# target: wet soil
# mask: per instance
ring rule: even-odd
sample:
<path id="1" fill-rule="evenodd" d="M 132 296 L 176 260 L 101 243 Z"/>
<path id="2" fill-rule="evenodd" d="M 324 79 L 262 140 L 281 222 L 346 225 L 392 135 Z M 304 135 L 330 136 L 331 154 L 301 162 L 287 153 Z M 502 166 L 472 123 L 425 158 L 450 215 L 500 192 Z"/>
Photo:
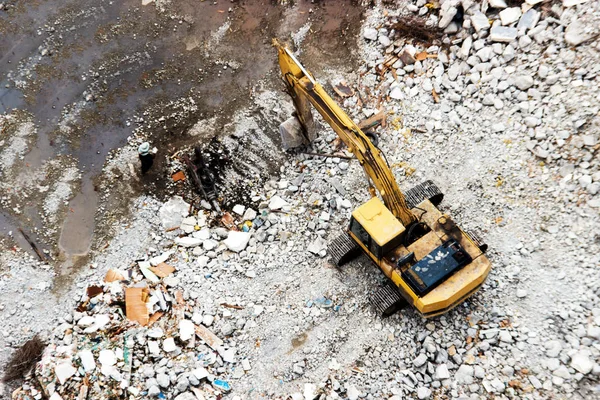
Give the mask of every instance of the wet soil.
<path id="1" fill-rule="evenodd" d="M 110 152 L 126 145 L 132 134 L 141 131 L 164 154 L 173 154 L 178 148 L 230 133 L 222 129 L 236 111 L 251 105 L 250 96 L 256 86 L 278 91 L 282 90 L 276 68 L 276 57 L 270 41 L 275 37 L 294 43 L 290 35 L 310 26 L 302 42 L 302 58 L 308 68 L 317 72 L 327 68 L 341 68 L 346 71 L 353 68 L 355 44 L 363 9 L 353 1 L 320 2 L 298 1 L 281 5 L 276 1 L 235 1 L 199 2 L 195 0 L 153 3 L 143 6 L 141 0 L 101 1 L 96 0 L 70 1 L 47 0 L 43 1 L 12 1 L 0 14 L 0 113 L 16 108 L 31 112 L 38 128 L 35 145 L 25 157 L 23 168 L 36 169 L 55 156 L 67 154 L 75 158 L 82 175 L 78 193 L 74 193 L 55 237 L 34 236 L 36 240 L 67 255 L 81 255 L 89 252 L 94 234 L 99 231 L 97 209 L 103 203 L 126 208 L 129 198 L 119 193 L 112 193 L 113 199 L 101 200 L 96 190 L 103 165 Z M 2 211 L 0 236 L 19 226 L 43 231 L 44 218 L 40 209 L 42 201 L 31 201 L 24 214 L 17 217 L 8 209 Z M 160 182 L 167 179 L 163 164 L 159 161 L 129 196 L 149 191 L 160 196 L 164 186 Z M 199 119 L 216 117 L 215 129 L 204 137 L 190 137 L 185 134 Z"/>

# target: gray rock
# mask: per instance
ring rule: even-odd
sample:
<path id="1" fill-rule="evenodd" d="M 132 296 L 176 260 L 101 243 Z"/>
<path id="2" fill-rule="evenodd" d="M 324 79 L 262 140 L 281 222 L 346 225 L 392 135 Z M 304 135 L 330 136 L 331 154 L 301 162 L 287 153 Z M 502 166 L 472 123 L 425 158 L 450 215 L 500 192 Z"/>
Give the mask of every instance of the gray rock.
<path id="1" fill-rule="evenodd" d="M 188 378 L 184 376 L 180 376 L 177 381 L 176 385 L 176 389 L 181 392 L 183 392 L 188 389 L 188 388 L 190 384 Z"/>
<path id="2" fill-rule="evenodd" d="M 413 365 L 418 368 L 425 364 L 427 361 L 427 356 L 424 354 L 422 353 L 413 360 Z"/>
<path id="3" fill-rule="evenodd" d="M 546 355 L 553 358 L 558 357 L 562 349 L 562 344 L 560 341 L 556 340 L 552 340 L 545 343 L 546 351 Z"/>
<path id="4" fill-rule="evenodd" d="M 158 375 L 157 373 L 156 379 L 159 386 L 163 388 L 168 388 L 170 385 L 170 380 L 168 375 L 164 373 L 159 373 Z"/>
<path id="5" fill-rule="evenodd" d="M 516 39 L 518 32 L 517 28 L 501 26 L 496 26 L 491 28 L 490 37 L 491 41 L 508 43 Z"/>
<path id="6" fill-rule="evenodd" d="M 517 25 L 517 30 L 523 30 L 532 29 L 536 26 L 539 21 L 540 17 L 540 13 L 534 9 L 532 7 L 522 15 Z"/>
<path id="7" fill-rule="evenodd" d="M 459 367 L 454 376 L 454 377 L 458 383 L 463 384 L 472 384 L 474 381 L 473 377 L 474 373 L 474 367 L 471 366 L 466 364 L 464 364 Z"/>
<path id="8" fill-rule="evenodd" d="M 405 48 L 400 55 L 400 59 L 404 64 L 405 65 L 411 65 L 415 63 L 417 61 L 414 57 L 413 52 L 406 48 Z"/>
<path id="9" fill-rule="evenodd" d="M 554 374 L 552 375 L 565 379 L 569 379 L 571 378 L 571 374 L 569 372 L 567 367 L 563 365 L 561 365 L 551 373 Z M 556 359 L 551 359 L 554 360 Z"/>
<path id="10" fill-rule="evenodd" d="M 233 334 L 234 330 L 234 329 L 233 325 L 229 323 L 225 323 L 221 328 L 221 334 L 224 336 L 229 336 Z"/>

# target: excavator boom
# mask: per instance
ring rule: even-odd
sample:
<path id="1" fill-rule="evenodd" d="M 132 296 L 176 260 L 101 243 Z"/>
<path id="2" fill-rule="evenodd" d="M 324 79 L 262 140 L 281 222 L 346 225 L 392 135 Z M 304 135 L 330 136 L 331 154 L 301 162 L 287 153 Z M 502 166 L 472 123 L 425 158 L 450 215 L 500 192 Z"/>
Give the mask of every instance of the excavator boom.
<path id="1" fill-rule="evenodd" d="M 289 93 L 293 99 L 298 115 L 298 119 L 304 130 L 311 129 L 312 119 L 310 108 L 306 101 L 307 99 L 323 117 L 356 157 L 371 181 L 380 194 L 385 205 L 391 212 L 405 227 L 410 225 L 415 221 L 415 217 L 407 206 L 405 199 L 395 179 L 391 170 L 381 152 L 361 130 L 314 79 L 310 74 L 299 62 L 288 48 L 275 41 L 274 43 L 278 49 L 279 57 L 279 64 Z"/>

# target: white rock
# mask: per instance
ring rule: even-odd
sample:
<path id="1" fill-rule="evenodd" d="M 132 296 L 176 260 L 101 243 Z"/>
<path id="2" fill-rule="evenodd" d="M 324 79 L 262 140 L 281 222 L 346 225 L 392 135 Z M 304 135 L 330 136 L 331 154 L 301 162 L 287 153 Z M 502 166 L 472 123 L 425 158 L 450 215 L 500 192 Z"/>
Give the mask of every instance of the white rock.
<path id="1" fill-rule="evenodd" d="M 514 78 L 514 82 L 515 86 L 521 90 L 526 90 L 533 86 L 534 82 L 534 80 L 532 76 L 528 75 L 519 75 Z"/>
<path id="2" fill-rule="evenodd" d="M 579 19 L 574 19 L 568 26 L 565 31 L 565 40 L 569 45 L 576 46 L 592 38 L 592 36 L 590 33 L 586 33 L 585 27 Z"/>
<path id="3" fill-rule="evenodd" d="M 499 14 L 502 24 L 503 25 L 509 25 L 517 21 L 521 18 L 522 12 L 521 14 L 521 9 L 518 7 L 510 7 L 512 8 L 507 8 L 501 11 Z"/>
<path id="4" fill-rule="evenodd" d="M 251 237 L 251 233 L 247 232 L 234 231 L 230 231 L 227 238 L 224 243 L 230 251 L 239 252 L 245 249 Z"/>
<path id="5" fill-rule="evenodd" d="M 192 237 L 203 241 L 206 240 L 210 239 L 211 235 L 211 232 L 209 228 L 204 228 L 200 230 L 193 233 L 192 236 Z"/>
<path id="6" fill-rule="evenodd" d="M 58 364 L 54 367 L 54 372 L 57 379 L 61 385 L 64 385 L 68 379 L 72 377 L 77 371 L 77 369 L 73 367 L 70 362 L 67 362 Z"/>
<path id="7" fill-rule="evenodd" d="M 376 29 L 372 28 L 365 28 L 363 32 L 363 37 L 366 39 L 374 41 L 377 40 L 378 35 L 378 31 Z"/>
<path id="8" fill-rule="evenodd" d="M 243 215 L 245 210 L 245 206 L 243 205 L 237 204 L 232 208 L 232 212 L 241 216 Z"/>
<path id="9" fill-rule="evenodd" d="M 205 314 L 202 319 L 202 324 L 206 326 L 206 327 L 210 327 L 214 321 L 214 317 L 213 315 Z"/>
<path id="10" fill-rule="evenodd" d="M 167 261 L 169 257 L 173 254 L 173 251 L 167 251 L 156 257 L 153 257 L 148 260 L 152 266 L 156 266 L 162 263 Z"/>
<path id="11" fill-rule="evenodd" d="M 440 19 L 437 27 L 444 29 L 450 24 L 457 13 L 457 8 L 453 6 L 446 6 L 446 4 L 450 4 L 452 1 L 445 1 L 440 9 Z"/>
<path id="12" fill-rule="evenodd" d="M 279 210 L 285 206 L 288 205 L 287 201 L 286 201 L 279 196 L 275 195 L 270 199 L 269 204 L 268 206 L 270 210 Z"/>
<path id="13" fill-rule="evenodd" d="M 317 386 L 314 384 L 309 383 L 305 383 L 304 388 L 303 394 L 304 396 L 304 400 L 314 400 L 317 395 Z"/>
<path id="14" fill-rule="evenodd" d="M 456 372 L 454 377 L 457 381 L 458 383 L 463 384 L 472 384 L 474 380 L 473 378 L 474 372 L 474 368 L 471 366 L 466 364 L 462 364 Z"/>
<path id="15" fill-rule="evenodd" d="M 571 357 L 571 361 L 570 365 L 576 370 L 585 375 L 592 371 L 593 367 L 594 367 L 594 363 L 585 352 L 579 351 Z"/>
<path id="16" fill-rule="evenodd" d="M 86 350 L 81 350 L 78 354 L 79 357 L 82 365 L 86 373 L 89 373 L 93 371 L 96 367 L 95 359 L 94 358 L 93 354 L 90 350 L 84 349 Z"/>
<path id="17" fill-rule="evenodd" d="M 403 92 L 401 88 L 397 86 L 392 88 L 389 94 L 390 98 L 397 100 L 399 100 L 403 99 Z"/>
<path id="18" fill-rule="evenodd" d="M 488 17 L 484 14 L 480 12 L 476 12 L 470 17 L 471 21 L 471 23 L 476 32 L 480 32 L 480 31 L 485 29 L 489 29 L 490 25 Z"/>
<path id="19" fill-rule="evenodd" d="M 179 322 L 179 335 L 181 340 L 183 341 L 187 341 L 191 339 L 194 335 L 195 334 L 195 330 L 194 323 L 190 320 L 185 319 L 181 319 Z"/>
<path id="20" fill-rule="evenodd" d="M 418 399 L 423 400 L 429 399 L 431 395 L 431 391 L 429 388 L 425 387 L 419 387 L 417 390 L 417 395 Z"/>
<path id="21" fill-rule="evenodd" d="M 346 394 L 349 400 L 356 400 L 359 398 L 360 394 L 360 393 L 357 388 L 353 385 L 351 385 L 347 388 L 346 393 Z"/>
<path id="22" fill-rule="evenodd" d="M 421 367 L 423 365 L 427 362 L 427 355 L 422 353 L 413 360 L 413 365 L 417 368 Z"/>
<path id="23" fill-rule="evenodd" d="M 450 378 L 450 374 L 449 372 L 446 364 L 441 364 L 437 366 L 435 374 L 436 379 L 442 380 Z"/>
<path id="24" fill-rule="evenodd" d="M 198 246 L 202 244 L 203 240 L 190 236 L 187 236 L 183 237 L 179 237 L 174 240 L 177 245 L 184 247 L 194 247 Z"/>
<path id="25" fill-rule="evenodd" d="M 88 316 L 86 315 L 78 320 L 77 325 L 81 327 L 87 327 L 92 325 L 95 321 L 95 317 L 93 316 Z"/>
<path id="26" fill-rule="evenodd" d="M 507 6 L 505 0 L 491 0 L 487 3 L 489 3 L 490 7 L 501 9 L 502 8 L 506 8 Z"/>
<path id="27" fill-rule="evenodd" d="M 160 207 L 159 214 L 163 228 L 167 230 L 180 227 L 182 223 L 184 217 L 187 217 L 189 213 L 190 205 L 183 200 L 180 196 L 175 196 Z"/>
<path id="28" fill-rule="evenodd" d="M 516 39 L 518 33 L 517 28 L 501 26 L 496 26 L 491 28 L 490 35 L 490 40 L 497 42 L 503 42 L 508 43 Z"/>
<path id="29" fill-rule="evenodd" d="M 177 348 L 176 344 L 175 343 L 174 338 L 170 337 L 163 341 L 163 350 L 168 353 L 171 352 L 175 351 Z"/>
<path id="30" fill-rule="evenodd" d="M 518 289 L 516 293 L 516 296 L 519 298 L 525 298 L 527 295 L 527 291 L 523 289 Z"/>
<path id="31" fill-rule="evenodd" d="M 100 315 L 96 315 L 94 319 L 94 323 L 85 329 L 84 328 L 84 333 L 92 333 L 102 329 L 103 328 L 110 322 L 110 318 L 109 315 L 105 314 L 98 314 Z"/>
<path id="32" fill-rule="evenodd" d="M 104 349 L 100 351 L 99 355 L 98 360 L 102 366 L 111 366 L 116 364 L 117 360 L 117 359 L 116 355 L 114 351 L 109 349 Z"/>
<path id="33" fill-rule="evenodd" d="M 241 218 L 245 221 L 250 221 L 254 220 L 257 216 L 257 212 L 251 208 L 247 208 L 244 213 L 243 217 Z"/>
<path id="34" fill-rule="evenodd" d="M 523 14 L 519 21 L 517 25 L 518 30 L 528 29 L 532 29 L 536 26 L 539 21 L 540 17 L 540 12 L 536 11 L 535 9 L 531 8 Z"/>
<path id="35" fill-rule="evenodd" d="M 386 47 L 390 46 L 391 42 L 391 40 L 387 37 L 388 36 L 380 35 L 378 39 L 379 39 L 379 43 L 384 47 Z"/>

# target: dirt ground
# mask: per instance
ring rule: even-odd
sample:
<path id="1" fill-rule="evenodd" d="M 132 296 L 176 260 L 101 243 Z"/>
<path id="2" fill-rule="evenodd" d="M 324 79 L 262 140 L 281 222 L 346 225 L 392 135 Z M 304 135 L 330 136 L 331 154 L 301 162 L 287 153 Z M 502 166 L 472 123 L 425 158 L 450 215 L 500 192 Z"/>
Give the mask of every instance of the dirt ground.
<path id="1" fill-rule="evenodd" d="M 275 62 L 270 38 L 278 37 L 300 44 L 310 29 L 305 46 L 310 64 L 317 71 L 329 68 L 352 69 L 355 62 L 355 38 L 360 28 L 362 8 L 352 1 L 330 2 L 301 1 L 283 4 L 272 1 L 201 2 L 195 1 L 159 1 L 145 5 L 137 1 L 31 2 L 9 1 L 0 12 L 0 112 L 21 112 L 17 120 L 33 122 L 36 131 L 26 139 L 31 146 L 11 168 L 7 185 L 9 195 L 3 197 L 0 214 L 4 247 L 8 250 L 15 242 L 25 249 L 29 247 L 18 232 L 21 227 L 55 262 L 87 254 L 94 246 L 94 237 L 103 237 L 106 205 L 125 214 L 129 200 L 144 192 L 161 196 L 164 189 L 162 161 L 182 147 L 207 141 L 212 137 L 228 135 L 224 128 L 238 110 L 252 106 L 252 92 L 256 86 L 281 91 L 280 79 L 274 72 Z M 135 130 L 160 150 L 155 168 L 124 197 L 120 192 L 100 193 L 103 183 L 100 173 L 108 155 L 128 142 Z M 44 211 L 44 201 L 48 194 L 27 186 L 41 169 L 44 173 L 43 186 L 56 188 L 59 204 Z M 186 137 L 183 133 L 202 117 L 214 123 L 199 137 Z M 65 179 L 59 172 L 68 165 L 76 169 L 76 179 Z M 177 104 L 171 100 L 185 98 L 189 104 Z"/>

